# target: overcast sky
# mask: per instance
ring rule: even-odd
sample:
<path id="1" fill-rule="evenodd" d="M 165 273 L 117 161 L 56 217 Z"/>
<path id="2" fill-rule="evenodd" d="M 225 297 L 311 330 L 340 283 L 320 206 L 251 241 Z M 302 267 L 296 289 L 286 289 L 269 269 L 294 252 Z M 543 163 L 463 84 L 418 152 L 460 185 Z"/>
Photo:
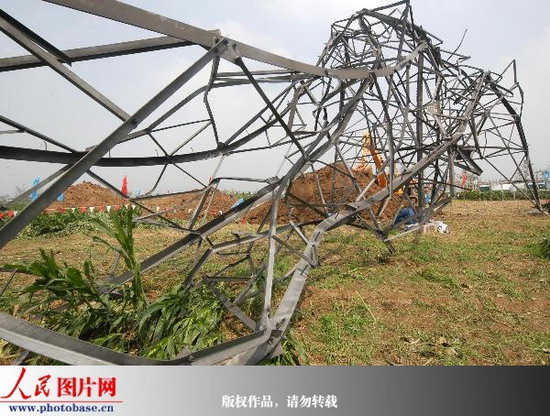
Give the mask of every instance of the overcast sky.
<path id="1" fill-rule="evenodd" d="M 550 68 L 550 2 L 546 0 L 529 0 L 521 3 L 516 0 L 412 0 L 415 22 L 444 41 L 445 49 L 454 51 L 466 29 L 468 32 L 459 52 L 471 56 L 471 65 L 499 72 L 513 59 L 517 60 L 519 81 L 525 92 L 525 104 L 523 119 L 535 168 L 540 169 L 550 166 L 550 128 L 548 123 L 550 86 L 547 79 Z M 314 63 L 329 35 L 331 22 L 347 17 L 355 11 L 388 3 L 377 0 L 351 0 L 345 1 L 323 0 L 236 0 L 231 1 L 197 0 L 126 0 L 127 3 L 206 29 L 220 29 L 224 35 L 305 62 Z M 0 74 L 0 113 L 67 142 L 80 150 L 86 145 L 97 143 L 118 125 L 118 121 L 74 89 L 57 75 L 43 68 Z M 75 71 L 128 112 L 135 110 L 181 71 L 181 66 L 192 62 L 191 58 L 173 51 L 158 52 L 155 59 L 133 57 L 119 58 L 116 65 L 97 62 L 72 65 Z M 0 7 L 61 49 L 150 37 L 155 34 L 86 15 L 36 0 L 0 0 Z M 12 194 L 16 187 L 29 187 L 34 177 L 48 175 L 57 166 L 33 164 L 31 169 L 18 162 L 7 162 L 0 159 L 0 194 Z M 0 57 L 6 57 L 27 54 L 10 40 L 0 34 Z M 0 142 L 14 145 L 17 139 L 2 134 Z M 87 114 L 92 124 L 83 123 L 80 114 Z M 143 185 L 130 181 L 135 190 Z M 54 106 L 56 116 L 51 113 Z"/>

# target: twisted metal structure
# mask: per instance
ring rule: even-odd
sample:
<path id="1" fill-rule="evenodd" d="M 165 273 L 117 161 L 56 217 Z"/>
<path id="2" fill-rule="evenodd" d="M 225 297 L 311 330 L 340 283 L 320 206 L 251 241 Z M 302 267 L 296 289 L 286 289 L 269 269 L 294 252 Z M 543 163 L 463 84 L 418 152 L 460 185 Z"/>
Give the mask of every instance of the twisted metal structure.
<path id="1" fill-rule="evenodd" d="M 521 120 L 523 96 L 516 78 L 515 62 L 499 74 L 465 65 L 466 56 L 443 50 L 439 39 L 415 24 L 409 1 L 359 12 L 332 25 L 330 38 L 315 65 L 288 59 L 229 38 L 118 2 L 92 2 L 85 0 L 45 0 L 50 3 L 159 33 L 162 37 L 61 51 L 3 12 L 0 16 L 0 30 L 30 52 L 29 56 L 0 59 L 0 72 L 49 67 L 121 121 L 117 129 L 84 152 L 2 115 L 0 122 L 28 140 L 50 143 L 56 150 L 0 145 L 0 159 L 63 164 L 62 168 L 12 202 L 16 202 L 43 187 L 41 195 L 0 230 L 0 248 L 8 243 L 67 188 L 86 173 L 115 192 L 119 190 L 93 170 L 98 167 L 159 167 L 148 193 L 131 201 L 147 213 L 136 220 L 179 230 L 181 237 L 141 263 L 143 273 L 178 255 L 193 259 L 188 269 L 179 271 L 188 290 L 206 285 L 244 329 L 246 334 L 202 351 L 184 352 L 172 361 L 161 361 L 119 353 L 53 332 L 6 314 L 0 314 L 0 337 L 29 350 L 71 364 L 253 364 L 277 354 L 305 286 L 309 270 L 319 265 L 318 249 L 325 233 L 345 225 L 373 234 L 392 251 L 392 240 L 403 233 L 403 221 L 395 221 L 402 206 L 414 205 L 418 224 L 423 224 L 449 202 L 459 188 L 455 180 L 457 168 L 479 175 L 482 163 L 493 167 L 508 179 L 521 174 L 526 184 L 535 183 Z M 137 53 L 149 53 L 166 48 L 199 48 L 202 56 L 134 113 L 130 115 L 70 69 L 69 63 Z M 155 212 L 147 204 L 171 165 L 172 171 L 192 179 L 194 186 L 179 193 L 194 195 L 190 202 L 176 208 L 190 213 L 185 225 L 165 217 L 166 212 Z M 221 129 L 217 122 L 226 109 L 214 106 L 216 92 L 238 88 L 254 91 L 264 104 L 251 116 L 242 115 L 234 132 Z M 215 191 L 237 180 L 257 187 L 252 197 L 213 218 L 206 218 Z M 280 157 L 277 171 L 240 174 L 245 160 Z M 208 80 L 166 109 L 161 106 L 207 69 Z M 239 229 L 235 222 L 252 212 L 262 212 L 255 232 Z M 129 143 L 146 153 L 138 157 L 108 157 L 110 151 Z M 189 172 L 188 165 L 215 161 L 209 180 Z M 254 314 L 245 311 L 241 305 L 259 296 L 262 307 Z M 107 284 L 121 285 L 132 278 L 130 272 L 108 278 Z M 522 191 L 540 208 L 537 188 L 526 186 Z M 279 261 L 283 255 L 295 257 L 294 264 Z M 234 66 L 232 71 L 220 71 L 221 62 Z M 163 155 L 152 154 L 151 142 Z M 159 139 L 161 133 L 170 133 L 172 138 Z M 527 176 L 521 166 L 529 165 Z"/>

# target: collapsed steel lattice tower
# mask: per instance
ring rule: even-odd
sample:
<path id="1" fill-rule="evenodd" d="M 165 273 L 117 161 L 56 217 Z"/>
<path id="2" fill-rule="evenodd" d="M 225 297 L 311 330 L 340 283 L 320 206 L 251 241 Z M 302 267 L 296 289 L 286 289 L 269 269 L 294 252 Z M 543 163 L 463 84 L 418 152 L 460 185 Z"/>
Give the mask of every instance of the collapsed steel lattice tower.
<path id="1" fill-rule="evenodd" d="M 401 230 L 402 223 L 394 221 L 401 206 L 416 205 L 416 220 L 424 224 L 456 194 L 456 168 L 480 175 L 480 159 L 508 178 L 520 174 L 526 184 L 534 183 L 521 117 L 523 98 L 512 63 L 501 75 L 465 65 L 465 56 L 443 50 L 439 40 L 415 24 L 409 1 L 360 12 L 333 24 L 330 37 L 315 66 L 291 60 L 222 36 L 118 2 L 91 2 L 84 0 L 45 0 L 52 3 L 156 32 L 163 37 L 61 51 L 3 12 L 0 18 L 0 29 L 32 55 L 0 59 L 0 72 L 49 67 L 121 120 L 112 133 L 84 152 L 1 115 L 0 122 L 31 139 L 51 144 L 56 150 L 0 145 L 0 159 L 61 163 L 64 167 L 12 202 L 16 202 L 43 187 L 41 195 L 0 230 L 0 247 L 4 246 L 84 173 L 117 192 L 117 188 L 93 171 L 97 167 L 129 167 L 158 166 L 160 170 L 148 193 L 131 201 L 147 213 L 136 220 L 180 230 L 182 238 L 141 262 L 143 273 L 177 255 L 196 259 L 187 270 L 180 271 L 186 288 L 206 285 L 246 331 L 245 335 L 211 348 L 182 354 L 172 361 L 160 361 L 119 353 L 56 333 L 8 315 L 0 313 L 0 337 L 34 352 L 71 364 L 252 364 L 279 353 L 278 347 L 288 329 L 311 268 L 319 265 L 318 248 L 325 233 L 344 225 L 372 233 L 391 249 L 391 241 Z M 69 69 L 69 63 L 185 46 L 206 49 L 202 56 L 136 112 L 130 115 Z M 209 182 L 193 177 L 196 186 L 181 192 L 198 195 L 193 205 L 177 207 L 193 213 L 185 225 L 164 218 L 164 212 L 153 212 L 146 203 L 171 165 L 185 176 L 192 176 L 186 167 L 192 162 L 216 160 Z M 211 102 L 214 91 L 242 87 L 252 88 L 264 103 L 252 117 L 244 117 L 239 128 L 229 133 L 217 127 L 219 112 Z M 256 194 L 213 219 L 202 221 L 217 188 L 232 180 L 261 184 Z M 251 178 L 222 169 L 235 158 L 283 149 L 287 149 L 276 172 L 254 172 Z M 149 116 L 205 68 L 211 69 L 208 81 L 151 121 Z M 164 155 L 147 154 L 140 157 L 107 157 L 110 150 L 129 142 L 139 145 L 152 140 Z M 179 131 L 183 126 L 196 125 L 196 129 L 171 150 L 157 135 L 162 130 Z M 261 206 L 265 213 L 255 232 L 239 232 L 234 222 Z M 195 115 L 187 109 L 198 102 L 203 107 L 201 116 L 180 124 L 175 119 L 180 114 Z M 260 297 L 263 307 L 255 316 L 240 307 L 253 297 Z M 122 285 L 132 277 L 130 272 L 108 278 L 106 283 Z M 522 191 L 540 208 L 537 188 L 528 186 Z M 364 153 L 367 144 L 383 163 L 374 166 Z M 283 253 L 291 253 L 297 262 L 289 266 L 278 261 Z M 226 264 L 213 272 L 208 266 L 213 258 Z M 234 71 L 221 72 L 220 62 L 233 65 Z M 296 185 L 307 181 L 314 185 L 308 192 Z M 253 60 L 261 69 L 249 69 Z M 232 233 L 222 233 L 227 226 L 232 226 Z M 501 168 L 512 165 L 512 173 Z M 283 296 L 274 296 L 274 287 Z"/>

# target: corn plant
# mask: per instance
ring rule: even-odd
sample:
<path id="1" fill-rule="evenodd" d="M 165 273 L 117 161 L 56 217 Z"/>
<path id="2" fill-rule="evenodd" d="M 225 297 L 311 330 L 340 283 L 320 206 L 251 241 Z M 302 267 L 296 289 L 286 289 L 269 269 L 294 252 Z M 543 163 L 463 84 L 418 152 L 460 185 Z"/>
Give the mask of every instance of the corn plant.
<path id="1" fill-rule="evenodd" d="M 222 317 L 222 308 L 217 299 L 205 287 L 200 287 L 193 290 L 187 290 L 178 286 L 176 289 L 160 298 L 141 313 L 138 328 L 138 335 L 143 343 L 148 345 L 143 352 L 146 356 L 154 358 L 166 357 L 173 358 L 184 348 L 195 350 L 211 346 L 222 338 L 222 334 L 217 329 Z"/>
<path id="2" fill-rule="evenodd" d="M 94 241 L 104 244 L 112 250 L 118 253 L 124 261 L 128 269 L 132 274 L 132 301 L 135 308 L 139 309 L 142 305 L 146 305 L 147 301 L 143 287 L 140 265 L 135 255 L 133 231 L 135 225 L 133 219 L 133 209 L 123 209 L 110 215 L 110 223 L 96 216 L 91 220 L 98 225 L 110 237 L 114 239 L 118 243 L 118 247 L 103 238 L 97 236 L 93 237 Z"/>
<path id="3" fill-rule="evenodd" d="M 101 334 L 110 328 L 113 312 L 107 295 L 100 293 L 94 277 L 94 270 L 91 261 L 85 261 L 83 265 L 83 272 L 66 264 L 61 265 L 57 263 L 53 251 L 48 253 L 40 249 L 40 259 L 27 266 L 23 265 L 8 265 L 7 267 L 39 276 L 33 283 L 20 291 L 21 296 L 28 296 L 21 309 L 21 313 L 35 319 L 40 318 L 44 325 L 49 328 L 72 336 L 90 339 L 97 333 Z"/>
<path id="4" fill-rule="evenodd" d="M 29 265 L 8 265 L 4 267 L 39 276 L 34 282 L 20 291 L 21 301 L 20 314 L 32 320 L 40 320 L 42 325 L 50 329 L 119 351 L 139 350 L 142 355 L 160 359 L 173 358 L 185 348 L 192 351 L 213 345 L 223 337 L 219 327 L 223 314 L 220 302 L 203 286 L 188 290 L 179 285 L 153 303 L 149 303 L 145 295 L 139 263 L 135 256 L 133 231 L 134 227 L 132 209 L 110 214 L 110 222 L 98 217 L 92 219 L 114 242 L 95 236 L 94 240 L 106 245 L 110 249 L 120 254 L 132 276 L 131 285 L 118 288 L 120 296 L 112 297 L 100 288 L 94 268 L 90 260 L 85 261 L 81 269 L 58 263 L 53 252 L 40 251 L 40 259 Z"/>

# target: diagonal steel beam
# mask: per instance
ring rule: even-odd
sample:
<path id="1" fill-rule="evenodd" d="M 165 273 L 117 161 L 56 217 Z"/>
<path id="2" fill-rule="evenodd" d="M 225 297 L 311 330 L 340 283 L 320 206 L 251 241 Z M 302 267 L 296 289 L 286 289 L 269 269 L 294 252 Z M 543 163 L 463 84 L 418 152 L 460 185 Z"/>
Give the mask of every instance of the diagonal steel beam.
<path id="1" fill-rule="evenodd" d="M 157 108 L 196 74 L 215 57 L 224 52 L 227 47 L 227 41 L 222 40 L 155 96 L 126 121 L 116 129 L 106 138 L 77 162 L 66 172 L 62 175 L 42 194 L 32 203 L 28 206 L 15 218 L 0 229 L 0 248 L 6 244 L 37 215 L 54 201 L 57 196 L 62 193 L 84 173 L 100 160 L 104 155 L 126 135 L 134 129 Z"/>
<path id="2" fill-rule="evenodd" d="M 146 39 L 123 42 L 105 45 L 64 50 L 63 52 L 71 62 L 77 62 L 123 56 L 133 54 L 184 47 L 192 45 L 190 42 L 165 36 Z M 41 67 L 47 64 L 34 55 L 27 55 L 0 59 L 0 72 L 4 72 Z"/>
<path id="3" fill-rule="evenodd" d="M 130 116 L 119 107 L 97 90 L 62 64 L 52 53 L 44 49 L 38 44 L 33 41 L 30 37 L 11 22 L 0 16 L 0 30 L 34 55 L 94 100 L 120 119 L 125 121 Z"/>

